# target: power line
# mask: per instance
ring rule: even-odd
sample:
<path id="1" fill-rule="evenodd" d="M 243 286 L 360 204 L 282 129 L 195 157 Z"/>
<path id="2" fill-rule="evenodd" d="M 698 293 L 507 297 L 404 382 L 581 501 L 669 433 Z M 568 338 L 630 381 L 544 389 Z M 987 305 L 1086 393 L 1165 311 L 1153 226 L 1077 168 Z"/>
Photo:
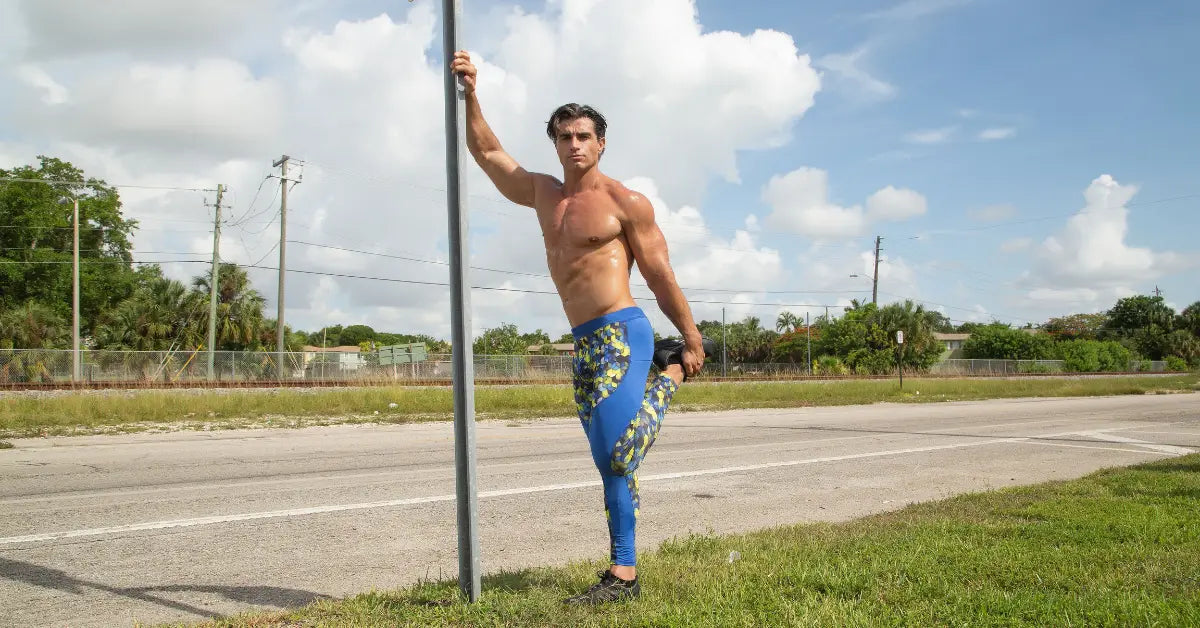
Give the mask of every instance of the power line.
<path id="1" fill-rule="evenodd" d="M 691 287 L 681 286 L 680 289 L 696 292 L 717 292 L 740 293 L 773 294 L 851 294 L 865 293 L 865 290 L 753 290 L 743 289 Z M 389 254 L 296 240 L 288 240 L 288 242 L 302 245 L 401 260 L 423 263 L 442 265 L 448 265 L 448 262 Z M 550 275 L 546 274 L 500 269 L 476 266 L 470 266 L 472 270 L 491 272 L 545 279 L 553 279 Z M 632 285 L 639 287 L 649 287 L 644 284 L 634 282 Z"/>
<path id="2" fill-rule="evenodd" d="M 0 181 L 30 183 L 42 183 L 50 185 L 57 184 L 81 186 L 82 187 L 96 186 L 120 188 L 183 191 L 206 192 L 214 192 L 216 188 L 196 188 L 177 186 L 158 186 L 135 184 L 114 184 L 96 180 L 84 181 L 7 177 L 0 176 Z"/>

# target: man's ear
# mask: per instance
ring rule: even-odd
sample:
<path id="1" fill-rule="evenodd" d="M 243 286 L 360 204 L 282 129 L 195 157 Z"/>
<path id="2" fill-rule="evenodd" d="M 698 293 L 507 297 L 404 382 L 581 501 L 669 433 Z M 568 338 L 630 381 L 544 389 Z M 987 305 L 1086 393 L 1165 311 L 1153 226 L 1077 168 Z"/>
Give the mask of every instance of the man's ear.
<path id="1" fill-rule="evenodd" d="M 598 139 L 600 147 L 600 151 L 599 156 L 601 156 L 604 154 L 606 147 L 606 138 L 602 137 Z"/>

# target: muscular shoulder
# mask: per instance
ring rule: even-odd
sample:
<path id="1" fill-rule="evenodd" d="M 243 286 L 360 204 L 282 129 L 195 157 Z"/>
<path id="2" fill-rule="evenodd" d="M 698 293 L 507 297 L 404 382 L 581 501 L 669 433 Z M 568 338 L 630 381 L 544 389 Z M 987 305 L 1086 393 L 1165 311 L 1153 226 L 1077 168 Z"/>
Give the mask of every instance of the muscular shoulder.
<path id="1" fill-rule="evenodd" d="M 624 221 L 638 222 L 653 221 L 654 217 L 654 208 L 648 198 L 642 194 L 625 186 L 618 181 L 609 180 L 608 193 L 620 212 Z"/>
<path id="2" fill-rule="evenodd" d="M 563 183 L 552 175 L 540 173 L 531 173 L 534 187 L 534 206 L 539 212 L 553 206 L 561 199 Z"/>

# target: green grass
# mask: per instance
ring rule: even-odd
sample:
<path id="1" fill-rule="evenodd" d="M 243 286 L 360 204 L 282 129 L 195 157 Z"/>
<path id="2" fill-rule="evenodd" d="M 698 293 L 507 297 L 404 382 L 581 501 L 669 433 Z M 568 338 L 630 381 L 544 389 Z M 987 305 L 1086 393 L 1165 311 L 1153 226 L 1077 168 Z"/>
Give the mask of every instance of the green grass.
<path id="1" fill-rule="evenodd" d="M 408 590 L 366 593 L 343 600 L 323 600 L 297 611 L 245 614 L 204 625 L 227 627 L 262 626 L 462 626 L 746 626 L 779 625 L 838 626 L 1020 625 L 1037 626 L 1200 626 L 1200 458 L 1200 454 L 1123 469 L 1105 470 L 1081 479 L 962 496 L 844 523 L 790 526 L 737 536 L 693 536 L 670 541 L 638 558 L 644 594 L 635 602 L 594 609 L 565 608 L 559 600 L 589 585 L 599 562 L 486 576 L 481 599 L 471 606 L 460 601 L 455 581 L 427 583 Z M 735 550 L 741 559 L 728 561 Z"/>
<path id="2" fill-rule="evenodd" d="M 0 437 L 13 437 L 143 431 L 151 429 L 221 429 L 251 427 L 291 427 L 351 422 L 397 423 L 449 419 L 453 414 L 450 388 L 368 387 L 351 389 L 283 390 L 113 391 L 45 397 L 10 395 L 0 400 Z M 672 404 L 672 412 L 705 410 L 842 405 L 884 402 L 929 402 L 1024 397 L 1120 395 L 1200 390 L 1200 374 L 1166 376 L 1022 379 L 907 379 L 902 391 L 895 381 L 866 380 L 763 383 L 694 383 L 683 386 Z M 565 385 L 524 385 L 520 386 L 481 386 L 476 389 L 477 418 L 505 420 L 572 416 L 575 411 L 571 389 Z"/>
<path id="3" fill-rule="evenodd" d="M 0 441 L 0 449 L 7 449 L 15 447 L 10 443 L 6 441 Z"/>

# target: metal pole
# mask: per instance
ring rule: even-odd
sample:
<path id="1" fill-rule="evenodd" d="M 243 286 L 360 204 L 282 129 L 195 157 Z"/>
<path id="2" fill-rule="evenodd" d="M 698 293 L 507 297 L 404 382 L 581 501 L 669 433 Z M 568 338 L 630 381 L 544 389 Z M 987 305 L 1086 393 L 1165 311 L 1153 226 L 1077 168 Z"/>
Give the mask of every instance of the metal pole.
<path id="1" fill-rule="evenodd" d="M 207 379 L 214 382 L 216 378 L 215 369 L 215 348 L 218 289 L 220 257 L 219 253 L 221 206 L 224 188 L 222 184 L 218 184 L 216 194 L 212 267 L 210 279 L 210 299 L 208 333 Z"/>
<path id="2" fill-rule="evenodd" d="M 879 257 L 881 241 L 881 236 L 877 236 L 875 246 L 874 267 L 873 280 L 872 301 L 873 305 L 877 303 L 877 298 Z"/>
<path id="3" fill-rule="evenodd" d="M 727 365 L 726 342 L 726 309 L 724 306 L 722 309 L 722 376 L 727 377 Z"/>
<path id="4" fill-rule="evenodd" d="M 443 18 L 443 50 L 446 62 L 444 77 L 447 192 L 450 264 L 453 385 L 459 576 L 460 589 L 470 602 L 478 601 L 481 587 L 481 569 L 477 523 L 477 483 L 475 459 L 473 352 L 471 339 L 470 296 L 467 274 L 467 246 L 468 226 L 463 204 L 466 198 L 465 179 L 461 174 L 465 168 L 465 157 L 461 149 L 465 144 L 465 95 L 460 89 L 457 76 L 448 69 L 454 54 L 459 48 L 459 23 L 462 15 L 461 0 L 442 0 Z"/>
<path id="5" fill-rule="evenodd" d="M 285 350 L 284 326 L 285 286 L 286 262 L 286 224 L 287 202 L 287 165 L 290 157 L 285 154 L 272 165 L 281 167 L 281 198 L 280 221 L 279 258 L 278 283 L 277 323 L 277 362 L 278 378 L 283 381 L 285 374 L 284 354 Z"/>
<path id="6" fill-rule="evenodd" d="M 80 332 L 80 289 L 79 266 L 79 202 L 76 196 L 73 205 L 73 285 L 72 307 L 73 311 L 72 318 L 73 337 L 72 382 L 78 383 L 81 379 Z"/>
<path id="7" fill-rule="evenodd" d="M 811 344 L 811 327 L 809 313 L 806 311 L 806 330 L 807 336 L 806 340 L 807 348 L 807 370 L 809 375 L 812 376 Z"/>

